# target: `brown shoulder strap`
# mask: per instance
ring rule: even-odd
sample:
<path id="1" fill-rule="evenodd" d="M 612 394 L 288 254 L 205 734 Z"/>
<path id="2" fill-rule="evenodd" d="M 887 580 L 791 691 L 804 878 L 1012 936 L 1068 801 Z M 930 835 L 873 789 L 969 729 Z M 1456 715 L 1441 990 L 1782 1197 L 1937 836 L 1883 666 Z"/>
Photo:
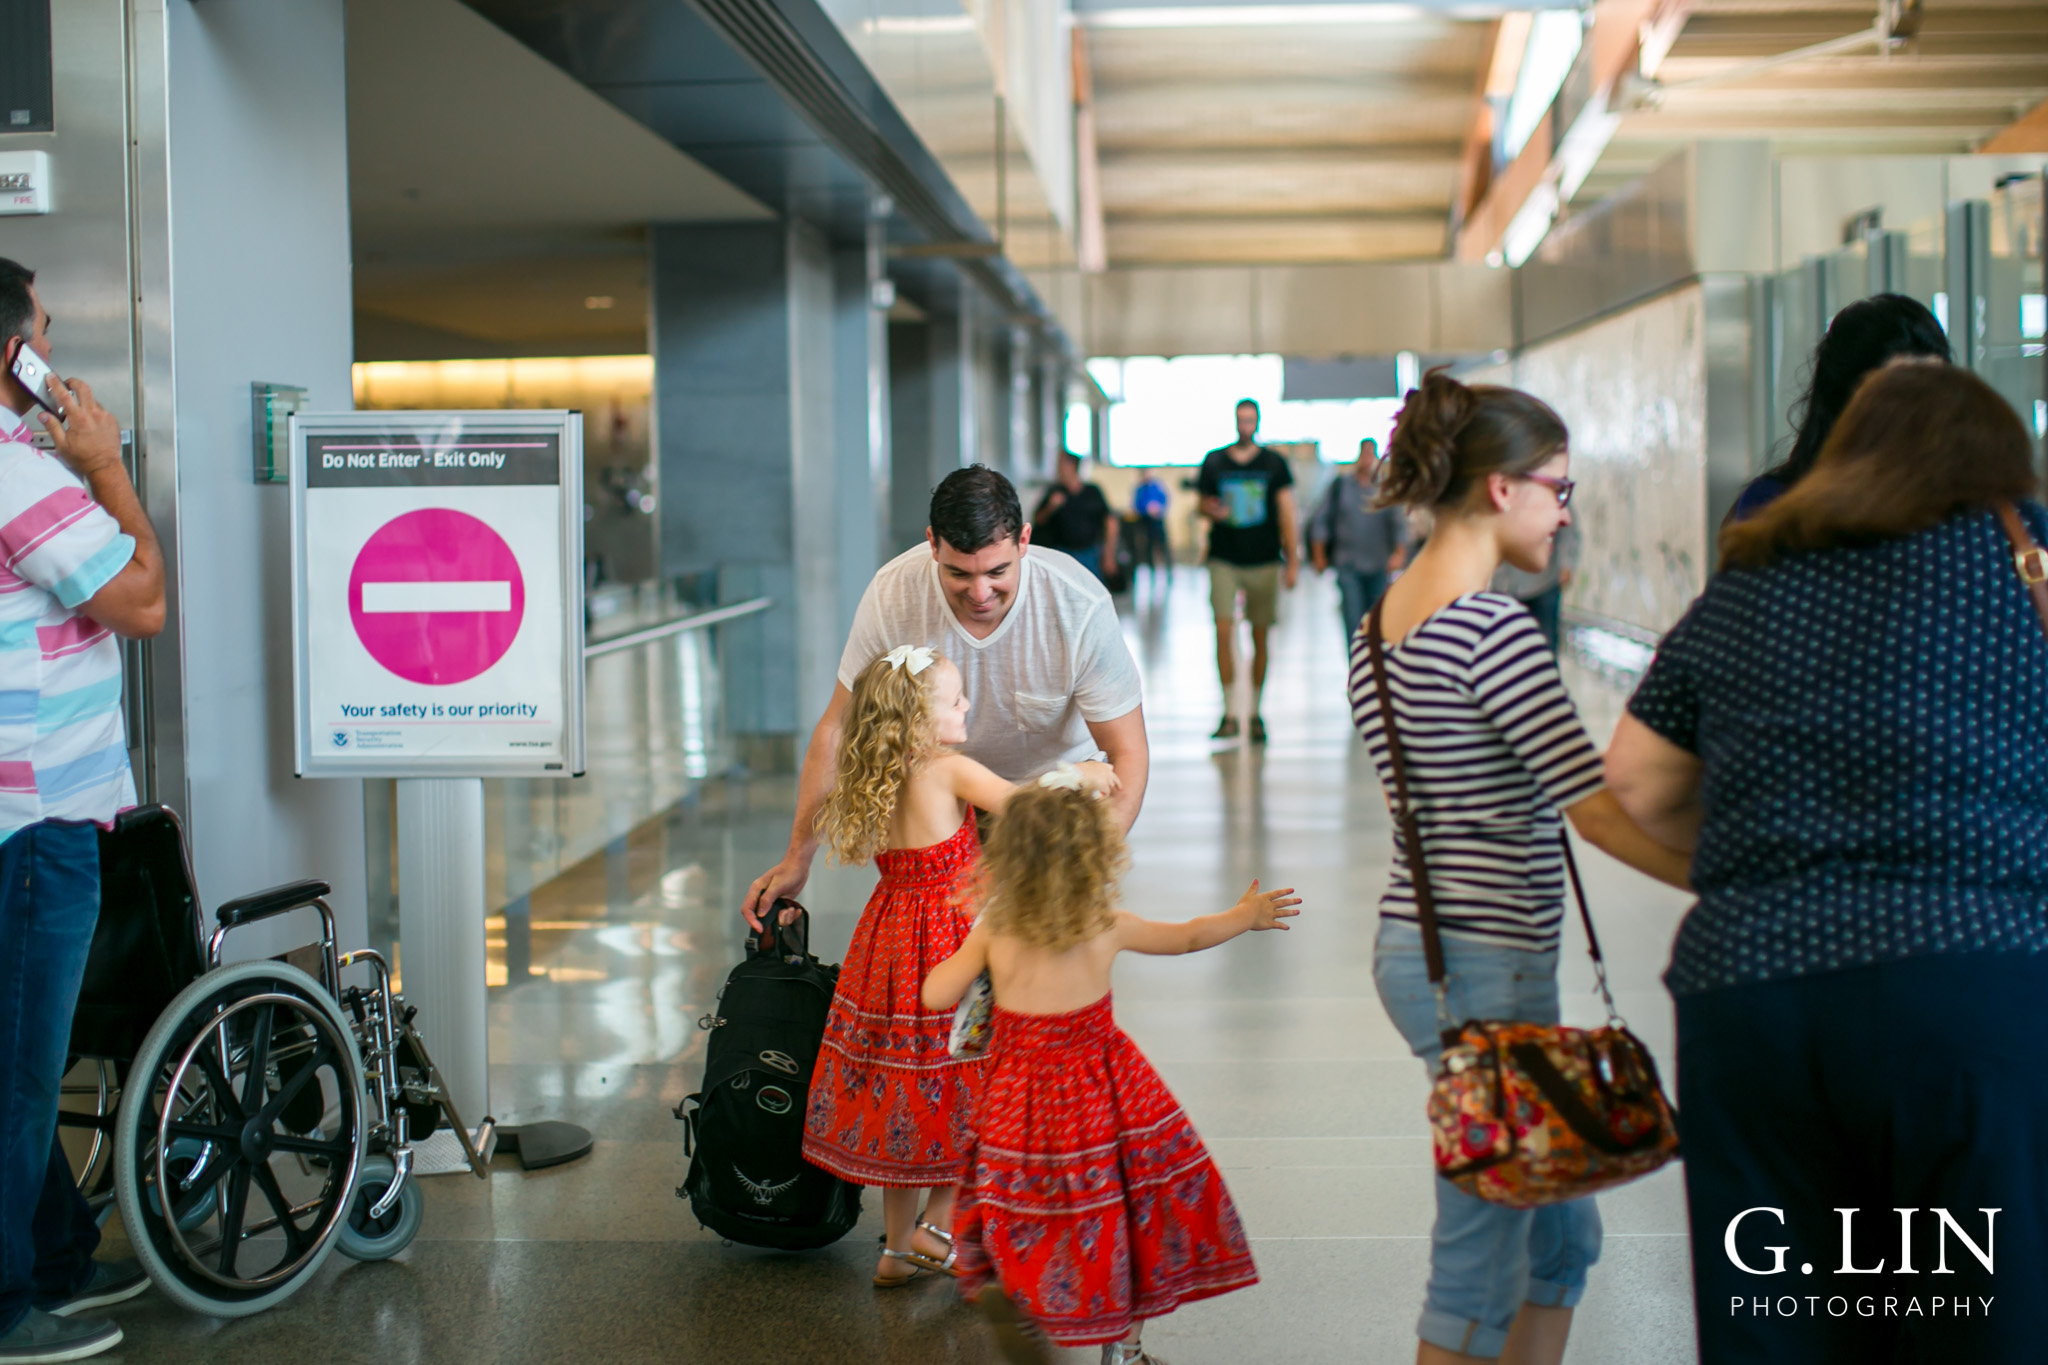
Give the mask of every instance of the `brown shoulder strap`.
<path id="1" fill-rule="evenodd" d="M 1440 987 L 1447 978 L 1439 923 L 1423 850 L 1420 827 L 1411 796 L 1405 754 L 1398 731 L 1385 661 L 1381 616 L 1382 604 L 1376 604 L 1366 619 L 1366 636 L 1389 759 L 1395 782 L 1395 813 L 1408 857 L 1429 980 Z M 1560 828 L 1559 841 L 1569 886 L 1585 931 L 1598 985 L 1611 1017 L 1615 1012 L 1605 977 L 1604 960 L 1567 830 Z M 2037 602 L 2043 609 L 2044 628 L 2048 628 L 2048 586 L 2038 590 Z"/>
<path id="2" fill-rule="evenodd" d="M 2044 632 L 2048 632 L 2048 552 L 2036 543 L 2027 530 L 2014 503 L 2008 500 L 2002 500 L 1993 505 L 1996 516 L 2013 552 L 2015 570 L 2028 591 L 2034 608 L 2042 623 Z"/>
<path id="3" fill-rule="evenodd" d="M 1419 823 L 1411 796 L 1404 750 L 1399 736 L 1385 660 L 1381 619 L 1384 600 L 1374 606 L 1367 619 L 1367 641 L 1389 763 L 1395 779 L 1395 814 L 1407 856 L 1430 983 L 1440 986 L 1448 979 L 1432 889 L 1426 865 Z"/>

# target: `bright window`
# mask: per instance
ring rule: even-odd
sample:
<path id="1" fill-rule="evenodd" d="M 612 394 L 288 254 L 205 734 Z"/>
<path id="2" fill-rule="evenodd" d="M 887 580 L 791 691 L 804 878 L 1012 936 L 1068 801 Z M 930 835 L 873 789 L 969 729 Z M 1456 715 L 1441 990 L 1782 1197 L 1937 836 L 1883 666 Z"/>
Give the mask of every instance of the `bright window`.
<path id="1" fill-rule="evenodd" d="M 1384 447 L 1401 400 L 1390 398 L 1342 400 L 1286 401 L 1282 399 L 1282 357 L 1268 354 L 1161 357 L 1098 357 L 1087 362 L 1089 371 L 1113 401 L 1109 413 L 1108 456 L 1113 464 L 1130 467 L 1197 465 L 1208 451 L 1235 441 L 1235 406 L 1246 397 L 1260 404 L 1259 440 L 1269 444 L 1315 443 L 1324 462 L 1347 463 L 1355 458 L 1360 440 L 1371 436 Z"/>

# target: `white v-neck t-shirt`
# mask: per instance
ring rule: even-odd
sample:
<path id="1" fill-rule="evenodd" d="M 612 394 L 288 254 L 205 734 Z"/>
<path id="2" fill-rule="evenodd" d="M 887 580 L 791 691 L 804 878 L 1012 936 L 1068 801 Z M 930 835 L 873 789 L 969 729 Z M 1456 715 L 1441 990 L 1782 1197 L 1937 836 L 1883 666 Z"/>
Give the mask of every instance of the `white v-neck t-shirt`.
<path id="1" fill-rule="evenodd" d="M 868 663 L 900 644 L 933 647 L 959 668 L 970 707 L 964 752 L 1011 782 L 1026 781 L 1065 762 L 1086 761 L 1098 752 L 1086 724 L 1117 719 L 1138 708 L 1142 698 L 1139 672 L 1123 639 L 1111 597 L 1095 575 L 1064 552 L 1030 546 L 1019 560 L 1020 584 L 1007 614 L 987 639 L 975 640 L 958 622 L 946 600 L 930 547 L 920 543 L 881 567 L 861 597 L 837 676 L 848 689 Z"/>

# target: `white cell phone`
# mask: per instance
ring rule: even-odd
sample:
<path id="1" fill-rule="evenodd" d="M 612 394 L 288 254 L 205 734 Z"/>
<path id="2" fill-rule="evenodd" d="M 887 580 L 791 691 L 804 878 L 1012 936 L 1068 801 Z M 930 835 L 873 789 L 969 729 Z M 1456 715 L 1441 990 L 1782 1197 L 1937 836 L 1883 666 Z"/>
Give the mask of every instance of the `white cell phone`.
<path id="1" fill-rule="evenodd" d="M 64 414 L 48 387 L 48 382 L 54 375 L 54 371 L 35 350 L 25 343 L 19 347 L 11 368 L 14 375 L 22 384 L 36 404 L 61 420 Z"/>

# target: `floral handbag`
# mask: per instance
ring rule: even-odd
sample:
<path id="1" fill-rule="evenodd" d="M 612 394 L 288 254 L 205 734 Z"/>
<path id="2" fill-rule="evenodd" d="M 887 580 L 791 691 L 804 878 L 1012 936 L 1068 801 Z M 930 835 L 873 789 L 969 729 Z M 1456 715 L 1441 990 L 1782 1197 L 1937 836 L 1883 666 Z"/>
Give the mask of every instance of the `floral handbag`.
<path id="1" fill-rule="evenodd" d="M 1650 1173 L 1679 1154 L 1675 1114 L 1664 1095 L 1653 1058 L 1618 1016 L 1568 836 L 1559 836 L 1609 1022 L 1594 1030 L 1522 1021 L 1453 1021 L 1449 1013 L 1446 968 L 1433 896 L 1386 674 L 1379 606 L 1368 617 L 1368 643 L 1397 800 L 1396 815 L 1408 854 L 1429 978 L 1437 1004 L 1445 1051 L 1427 1105 L 1437 1172 L 1480 1199 L 1510 1207 L 1528 1208 L 1580 1198 Z"/>
<path id="2" fill-rule="evenodd" d="M 954 1059 L 965 1060 L 981 1057 L 987 1051 L 992 1025 L 993 992 L 990 974 L 984 969 L 971 983 L 955 1011 L 949 1037 L 949 1053 Z"/>

